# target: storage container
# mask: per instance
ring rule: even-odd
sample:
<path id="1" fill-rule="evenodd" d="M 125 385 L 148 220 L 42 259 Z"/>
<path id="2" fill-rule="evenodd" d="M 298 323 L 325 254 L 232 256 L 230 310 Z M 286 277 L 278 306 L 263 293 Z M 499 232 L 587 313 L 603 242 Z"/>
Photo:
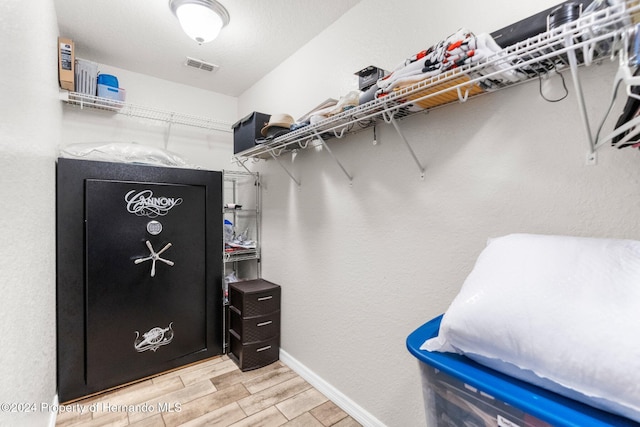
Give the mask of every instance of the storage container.
<path id="1" fill-rule="evenodd" d="M 279 336 L 280 326 L 280 310 L 272 312 L 266 315 L 243 318 L 241 312 L 234 307 L 230 307 L 230 329 L 237 332 L 243 339 L 244 342 L 251 342 L 262 341 Z"/>
<path id="2" fill-rule="evenodd" d="M 251 280 L 229 283 L 229 356 L 239 367 L 243 371 L 255 369 L 265 366 L 278 360 L 279 356 L 280 321 L 280 302 L 281 290 L 280 286 L 262 279 Z"/>
<path id="3" fill-rule="evenodd" d="M 280 301 L 281 287 L 263 279 L 257 279 L 233 283 L 229 291 L 230 304 L 237 308 L 241 309 L 243 317 L 261 316 L 276 311 L 280 311 Z"/>
<path id="4" fill-rule="evenodd" d="M 409 335 L 406 341 L 407 348 L 419 361 L 427 426 L 477 426 L 522 427 L 572 426 L 607 427 L 613 426 L 626 427 L 639 426 L 634 421 L 603 411 L 500 373 L 457 354 L 425 351 L 419 349 L 427 339 L 437 336 L 442 315 L 426 323 Z"/>
<path id="5" fill-rule="evenodd" d="M 119 83 L 117 77 L 112 75 L 106 74 L 99 74 L 97 77 L 97 83 L 102 85 L 104 86 L 108 86 L 114 88 L 119 88 Z"/>
<path id="6" fill-rule="evenodd" d="M 270 119 L 270 115 L 258 112 L 253 112 L 237 122 L 232 126 L 234 133 L 234 154 L 247 150 L 255 146 L 256 140 L 264 137 L 261 134 L 261 129 L 267 125 Z"/>
<path id="7" fill-rule="evenodd" d="M 243 343 L 242 338 L 232 330 L 230 332 L 230 350 L 229 357 L 236 362 L 242 371 L 247 371 L 257 369 L 266 366 L 279 360 L 279 336 L 261 342 Z"/>
<path id="8" fill-rule="evenodd" d="M 103 98 L 119 102 L 120 103 L 125 101 L 126 97 L 126 93 L 125 89 L 119 87 L 119 83 L 117 77 L 109 74 L 99 74 L 97 77 L 97 95 L 99 98 Z M 121 105 L 117 103 L 112 103 L 101 101 L 100 103 L 111 106 L 117 107 L 121 107 Z"/>
<path id="9" fill-rule="evenodd" d="M 97 95 L 98 97 L 116 101 L 120 102 L 124 102 L 126 98 L 126 94 L 125 89 L 109 86 L 102 84 L 97 84 Z"/>

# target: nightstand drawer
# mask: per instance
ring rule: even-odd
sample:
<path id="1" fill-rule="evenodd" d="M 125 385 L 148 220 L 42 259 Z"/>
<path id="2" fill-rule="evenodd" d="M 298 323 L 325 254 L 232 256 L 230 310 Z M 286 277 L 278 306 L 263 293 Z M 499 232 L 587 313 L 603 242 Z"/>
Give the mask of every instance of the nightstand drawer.
<path id="1" fill-rule="evenodd" d="M 240 315 L 244 318 L 263 315 L 280 310 L 280 286 L 274 284 L 262 279 L 231 283 L 229 286 L 229 303 L 240 311 Z"/>
<path id="2" fill-rule="evenodd" d="M 278 336 L 280 329 L 280 312 L 279 310 L 263 316 L 258 316 L 247 318 L 242 317 L 235 307 L 230 307 L 230 329 L 234 331 L 241 339 L 242 343 L 246 344 L 251 342 L 262 341 Z"/>
<path id="3" fill-rule="evenodd" d="M 244 371 L 255 369 L 265 366 L 279 360 L 279 336 L 263 341 L 243 344 L 239 336 L 234 331 L 230 331 L 230 350 L 229 357 L 236 362 L 241 370 Z"/>

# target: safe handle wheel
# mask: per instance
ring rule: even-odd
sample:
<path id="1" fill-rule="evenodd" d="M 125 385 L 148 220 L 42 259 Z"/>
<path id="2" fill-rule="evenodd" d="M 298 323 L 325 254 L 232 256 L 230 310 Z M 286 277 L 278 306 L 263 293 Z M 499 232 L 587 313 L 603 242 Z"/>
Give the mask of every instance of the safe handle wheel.
<path id="1" fill-rule="evenodd" d="M 148 240 L 145 242 L 150 252 L 150 256 L 138 258 L 134 260 L 134 264 L 139 264 L 146 261 L 151 260 L 152 262 L 150 277 L 155 277 L 155 271 L 156 261 L 161 261 L 170 266 L 174 266 L 174 262 L 160 257 L 160 255 L 172 246 L 172 243 L 167 243 L 162 249 L 157 252 L 156 253 L 151 243 Z"/>

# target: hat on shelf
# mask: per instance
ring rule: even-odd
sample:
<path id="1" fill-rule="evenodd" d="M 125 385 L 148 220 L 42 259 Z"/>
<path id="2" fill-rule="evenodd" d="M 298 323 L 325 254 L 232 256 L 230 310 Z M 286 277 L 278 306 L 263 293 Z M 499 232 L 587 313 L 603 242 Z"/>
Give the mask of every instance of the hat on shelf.
<path id="1" fill-rule="evenodd" d="M 261 134 L 266 137 L 270 129 L 275 127 L 280 129 L 275 129 L 279 132 L 286 130 L 288 131 L 294 123 L 293 117 L 287 114 L 275 114 L 271 116 L 267 125 L 261 129 Z"/>

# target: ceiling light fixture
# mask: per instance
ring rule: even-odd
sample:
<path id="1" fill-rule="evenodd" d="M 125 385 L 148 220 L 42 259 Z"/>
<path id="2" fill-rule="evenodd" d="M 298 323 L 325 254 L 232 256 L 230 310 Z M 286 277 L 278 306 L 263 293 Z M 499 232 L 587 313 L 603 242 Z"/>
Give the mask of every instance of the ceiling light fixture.
<path id="1" fill-rule="evenodd" d="M 222 28 L 228 24 L 230 19 L 227 11 L 224 6 L 215 0 L 169 0 L 169 5 L 171 10 L 178 19 L 183 30 L 188 36 L 200 44 L 209 42 L 216 38 Z"/>

